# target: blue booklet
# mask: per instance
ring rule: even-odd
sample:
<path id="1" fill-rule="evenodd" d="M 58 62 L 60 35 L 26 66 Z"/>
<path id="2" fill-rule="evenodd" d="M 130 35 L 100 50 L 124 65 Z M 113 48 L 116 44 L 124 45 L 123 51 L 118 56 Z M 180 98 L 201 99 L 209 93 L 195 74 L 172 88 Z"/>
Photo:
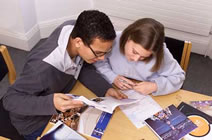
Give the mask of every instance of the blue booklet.
<path id="1" fill-rule="evenodd" d="M 159 138 L 163 140 L 176 140 L 180 139 L 193 130 L 198 127 L 195 124 L 182 113 L 173 105 L 171 105 L 165 109 L 162 110 L 155 114 L 151 117 L 145 120 L 146 123 Z"/>
<path id="2" fill-rule="evenodd" d="M 82 134 L 89 136 L 91 136 L 97 139 L 101 139 L 112 116 L 112 114 L 98 110 L 94 108 L 88 108 L 80 117 L 77 131 Z"/>

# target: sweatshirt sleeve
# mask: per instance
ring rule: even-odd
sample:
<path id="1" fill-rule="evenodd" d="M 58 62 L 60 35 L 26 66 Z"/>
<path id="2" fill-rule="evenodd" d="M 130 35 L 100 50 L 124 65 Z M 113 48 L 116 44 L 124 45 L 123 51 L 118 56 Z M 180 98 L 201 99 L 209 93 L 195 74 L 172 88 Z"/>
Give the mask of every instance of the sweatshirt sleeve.
<path id="1" fill-rule="evenodd" d="M 151 81 L 155 82 L 157 85 L 158 89 L 157 91 L 152 94 L 156 96 L 159 95 L 165 95 L 170 93 L 175 92 L 181 88 L 185 79 L 185 73 L 182 69 L 180 65 L 178 63 L 173 57 L 172 55 L 166 47 L 164 47 L 164 60 L 161 66 L 161 67 L 157 73 L 159 75 L 154 78 L 153 76 L 150 80 Z"/>
<path id="2" fill-rule="evenodd" d="M 11 112 L 22 115 L 50 115 L 57 114 L 57 112 L 54 106 L 53 101 L 53 95 L 52 93 L 46 94 L 46 89 L 43 88 L 42 83 L 38 74 L 33 69 L 31 66 L 26 64 L 26 65 L 23 72 L 11 87 L 9 87 L 7 92 L 3 98 L 3 104 L 5 109 Z"/>
<path id="3" fill-rule="evenodd" d="M 115 79 L 118 75 L 114 73 L 109 62 L 109 58 L 104 59 L 106 60 L 96 62 L 94 65 L 99 73 L 101 73 L 104 78 L 111 84 L 113 83 Z"/>
<path id="4" fill-rule="evenodd" d="M 102 75 L 98 73 L 93 65 L 91 64 L 84 63 L 81 71 L 79 77 L 79 81 L 94 93 L 98 96 L 100 97 L 105 96 L 106 93 L 109 88 L 112 88 L 112 85 L 107 82 L 102 76 Z"/>
<path id="5" fill-rule="evenodd" d="M 119 52 L 119 42 L 122 31 L 117 31 L 116 34 L 117 35 L 113 45 L 111 55 L 107 56 L 108 57 L 104 59 L 104 60 L 96 62 L 95 64 L 94 62 L 94 65 L 99 73 L 101 73 L 106 80 L 111 84 L 113 83 L 115 79 L 118 75 L 119 74 L 116 74 L 113 70 L 111 66 L 110 61 L 118 61 L 116 60 L 111 59 L 111 56 L 112 55 L 117 55 L 119 54 L 118 50 Z"/>

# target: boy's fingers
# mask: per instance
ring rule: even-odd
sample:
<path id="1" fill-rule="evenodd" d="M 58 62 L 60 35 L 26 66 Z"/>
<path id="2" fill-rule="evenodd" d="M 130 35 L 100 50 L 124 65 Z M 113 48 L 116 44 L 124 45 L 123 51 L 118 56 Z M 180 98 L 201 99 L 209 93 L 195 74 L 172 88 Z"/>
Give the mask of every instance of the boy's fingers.
<path id="1" fill-rule="evenodd" d="M 72 100 L 72 104 L 77 105 L 83 105 L 83 102 L 78 100 Z"/>
<path id="2" fill-rule="evenodd" d="M 128 97 L 127 95 L 123 94 L 122 93 L 122 97 L 125 99 L 129 98 Z"/>
<path id="3" fill-rule="evenodd" d="M 127 96 L 123 93 L 121 91 L 117 91 L 117 92 L 120 98 L 121 96 L 121 99 L 125 99 L 129 97 Z"/>
<path id="4" fill-rule="evenodd" d="M 110 95 L 118 99 L 120 99 L 120 97 L 121 97 L 119 92 L 117 91 L 119 90 L 115 90 L 113 93 L 113 95 Z"/>
<path id="5" fill-rule="evenodd" d="M 65 100 L 70 100 L 72 97 L 69 96 L 64 94 L 59 94 L 59 98 L 60 97 Z"/>
<path id="6" fill-rule="evenodd" d="M 72 102 L 65 106 L 66 110 L 68 110 L 74 108 L 78 108 L 83 106 L 83 102 L 75 100 L 72 100 Z"/>
<path id="7" fill-rule="evenodd" d="M 115 96 L 118 100 L 119 99 L 121 98 L 120 94 L 116 93 Z"/>
<path id="8" fill-rule="evenodd" d="M 81 101 L 69 99 L 70 100 L 63 100 L 63 106 L 82 106 L 83 104 L 83 102 Z"/>

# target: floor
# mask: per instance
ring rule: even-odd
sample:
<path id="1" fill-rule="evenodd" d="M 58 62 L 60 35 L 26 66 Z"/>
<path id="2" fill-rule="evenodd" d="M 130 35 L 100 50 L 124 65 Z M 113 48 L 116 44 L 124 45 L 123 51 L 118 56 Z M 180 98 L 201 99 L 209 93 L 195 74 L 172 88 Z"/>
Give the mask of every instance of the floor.
<path id="1" fill-rule="evenodd" d="M 202 56 L 202 55 L 192 53 L 190 58 L 189 65 L 187 73 L 185 83 L 184 81 L 183 89 L 204 94 L 211 96 L 212 96 L 212 61 L 210 58 Z"/>

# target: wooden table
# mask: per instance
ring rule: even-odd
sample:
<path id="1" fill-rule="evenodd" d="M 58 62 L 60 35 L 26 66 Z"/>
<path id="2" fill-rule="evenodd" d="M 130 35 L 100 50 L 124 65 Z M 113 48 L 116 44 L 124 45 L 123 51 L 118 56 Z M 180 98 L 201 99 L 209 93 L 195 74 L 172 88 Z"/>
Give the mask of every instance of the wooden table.
<path id="1" fill-rule="evenodd" d="M 119 108 L 117 108 L 114 113 L 111 119 L 103 136 L 102 135 L 102 140 L 158 140 L 158 137 L 146 126 L 143 127 L 139 129 L 137 129 L 125 115 Z M 182 101 L 188 103 L 189 101 L 196 100 L 212 100 L 212 97 L 192 92 L 184 90 L 178 90 L 180 91 L 167 95 L 154 97 L 153 95 L 152 98 L 163 108 L 165 108 L 170 105 L 173 104 L 177 107 Z M 92 98 L 96 97 L 95 95 L 81 84 L 78 81 L 76 85 L 70 93 L 78 95 L 82 95 L 88 98 Z M 43 133 L 44 134 L 52 127 L 49 123 Z M 85 137 L 89 140 L 94 140 L 94 138 L 89 137 Z"/>

